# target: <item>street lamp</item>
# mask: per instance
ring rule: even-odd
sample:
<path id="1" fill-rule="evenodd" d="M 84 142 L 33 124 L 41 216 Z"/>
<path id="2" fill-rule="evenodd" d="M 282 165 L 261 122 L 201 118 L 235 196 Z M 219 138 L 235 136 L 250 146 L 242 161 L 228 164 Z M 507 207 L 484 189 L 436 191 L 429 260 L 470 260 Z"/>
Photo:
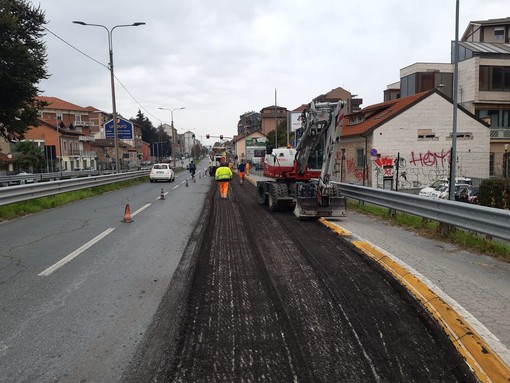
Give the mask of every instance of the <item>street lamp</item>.
<path id="1" fill-rule="evenodd" d="M 172 111 L 171 112 L 171 119 L 172 139 L 172 150 L 174 165 L 174 169 L 176 166 L 176 161 L 175 144 L 176 140 L 174 136 L 174 131 L 173 112 L 176 110 L 180 110 L 185 109 L 185 107 L 175 108 L 172 109 L 168 108 L 161 108 L 161 107 L 157 109 L 164 110 Z"/>
<path id="2" fill-rule="evenodd" d="M 109 29 L 103 25 L 86 23 L 82 21 L 73 21 L 73 23 L 85 26 L 92 26 L 104 28 L 107 32 L 108 36 L 109 56 L 109 63 L 108 68 L 110 71 L 111 83 L 112 103 L 112 107 L 114 130 L 114 142 L 116 157 L 116 162 L 115 173 L 119 172 L 121 162 L 119 158 L 118 131 L 117 116 L 116 106 L 115 91 L 114 76 L 113 53 L 112 34 L 114 29 L 120 27 L 127 27 L 145 25 L 145 22 L 136 22 L 132 24 L 120 25 L 116 25 Z"/>

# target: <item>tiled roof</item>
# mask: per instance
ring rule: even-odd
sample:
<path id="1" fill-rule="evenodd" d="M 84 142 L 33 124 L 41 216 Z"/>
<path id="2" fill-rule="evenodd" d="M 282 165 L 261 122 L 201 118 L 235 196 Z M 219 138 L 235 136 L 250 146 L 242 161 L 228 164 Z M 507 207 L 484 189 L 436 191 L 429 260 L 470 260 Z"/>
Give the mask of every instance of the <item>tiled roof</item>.
<path id="1" fill-rule="evenodd" d="M 362 109 L 360 112 L 348 115 L 344 121 L 342 129 L 342 137 L 356 136 L 364 134 L 371 131 L 387 122 L 398 115 L 437 91 L 435 89 L 430 91 L 419 93 L 411 96 L 372 105 Z M 350 121 L 354 120 L 358 116 L 364 116 L 364 121 L 357 124 L 349 125 Z"/>
<path id="2" fill-rule="evenodd" d="M 88 110 L 87 109 L 77 105 L 68 102 L 55 97 L 39 96 L 36 97 L 37 100 L 46 102 L 48 104 L 47 108 L 49 109 L 64 110 L 84 112 L 88 112 Z"/>

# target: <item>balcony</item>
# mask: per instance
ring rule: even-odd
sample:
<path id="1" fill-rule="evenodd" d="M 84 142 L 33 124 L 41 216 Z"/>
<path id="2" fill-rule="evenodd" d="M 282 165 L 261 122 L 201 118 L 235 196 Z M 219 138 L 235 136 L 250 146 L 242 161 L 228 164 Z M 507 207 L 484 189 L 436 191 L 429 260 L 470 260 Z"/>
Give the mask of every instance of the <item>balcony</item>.
<path id="1" fill-rule="evenodd" d="M 63 150 L 63 154 L 64 156 L 81 157 L 89 157 L 91 158 L 96 157 L 96 152 L 94 151 L 87 151 L 75 149 L 70 149 L 72 150 L 67 149 L 69 150 Z"/>
<path id="2" fill-rule="evenodd" d="M 90 121 L 74 121 L 73 124 L 75 127 L 82 126 L 94 126 L 94 122 Z"/>
<path id="3" fill-rule="evenodd" d="M 79 136 L 79 141 L 84 142 L 93 142 L 95 141 L 95 137 L 93 136 Z"/>
<path id="4" fill-rule="evenodd" d="M 510 128 L 505 128 L 503 129 L 491 129 L 490 132 L 490 138 L 492 139 L 496 139 L 509 140 L 510 138 Z"/>

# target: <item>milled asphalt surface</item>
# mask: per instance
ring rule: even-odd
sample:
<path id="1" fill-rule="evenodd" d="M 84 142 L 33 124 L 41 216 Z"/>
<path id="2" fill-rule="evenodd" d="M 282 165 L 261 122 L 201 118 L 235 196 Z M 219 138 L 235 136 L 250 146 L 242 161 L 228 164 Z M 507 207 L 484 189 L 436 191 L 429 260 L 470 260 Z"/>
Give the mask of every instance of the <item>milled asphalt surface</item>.
<path id="1" fill-rule="evenodd" d="M 290 212 L 271 212 L 257 203 L 255 190 L 252 185 L 241 186 L 233 180 L 228 200 L 219 199 L 216 187 L 207 198 L 200 220 L 190 240 L 191 246 L 184 255 L 145 339 L 124 376 L 124 382 L 156 381 L 161 382 L 449 382 L 473 382 L 477 380 L 437 322 L 386 270 L 339 236 L 326 230 L 319 222 L 301 221 L 292 216 Z"/>
<path id="2" fill-rule="evenodd" d="M 491 257 L 464 250 L 455 245 L 441 241 L 422 237 L 412 231 L 391 225 L 386 221 L 354 212 L 349 210 L 345 218 L 328 220 L 337 226 L 352 233 L 352 237 L 365 241 L 388 253 L 431 288 L 442 291 L 441 297 L 468 322 L 505 363 L 510 366 L 510 263 L 506 263 Z M 251 174 L 250 177 L 252 184 L 262 177 Z"/>

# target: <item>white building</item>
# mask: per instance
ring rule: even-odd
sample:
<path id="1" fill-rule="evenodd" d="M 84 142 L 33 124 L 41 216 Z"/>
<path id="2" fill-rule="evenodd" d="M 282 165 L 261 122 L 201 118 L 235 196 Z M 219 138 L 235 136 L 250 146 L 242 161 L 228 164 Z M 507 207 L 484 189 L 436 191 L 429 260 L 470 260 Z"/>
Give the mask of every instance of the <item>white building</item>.
<path id="1" fill-rule="evenodd" d="M 453 125 L 453 102 L 441 92 L 434 89 L 430 91 L 366 107 L 357 113 L 348 115 L 343 125 L 341 148 L 345 150 L 344 160 L 340 151 L 336 160 L 334 177 L 338 180 L 380 188 L 402 189 L 421 188 L 438 179 L 449 176 Z M 457 117 L 457 162 L 456 175 L 478 179 L 489 178 L 490 138 L 490 125 L 460 106 Z M 398 170 L 398 186 L 397 182 L 397 158 L 400 159 Z"/>

